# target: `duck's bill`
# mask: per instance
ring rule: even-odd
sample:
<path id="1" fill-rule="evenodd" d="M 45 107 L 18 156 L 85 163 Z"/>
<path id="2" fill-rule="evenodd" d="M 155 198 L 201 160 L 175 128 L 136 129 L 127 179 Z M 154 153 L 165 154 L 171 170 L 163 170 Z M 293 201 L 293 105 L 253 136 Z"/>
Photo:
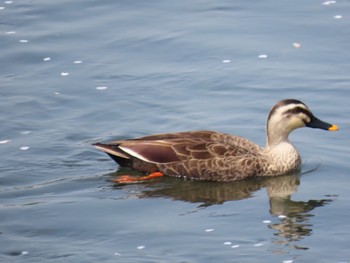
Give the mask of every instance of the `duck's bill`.
<path id="1" fill-rule="evenodd" d="M 334 131 L 338 130 L 338 127 L 336 125 L 327 123 L 315 117 L 305 126 L 312 128 L 317 128 L 325 130 Z"/>

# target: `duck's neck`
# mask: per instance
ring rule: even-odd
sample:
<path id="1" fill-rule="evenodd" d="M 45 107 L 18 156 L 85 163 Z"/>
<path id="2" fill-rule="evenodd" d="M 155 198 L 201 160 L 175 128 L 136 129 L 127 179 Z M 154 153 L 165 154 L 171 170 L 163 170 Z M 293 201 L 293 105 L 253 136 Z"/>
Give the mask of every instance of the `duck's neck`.
<path id="1" fill-rule="evenodd" d="M 296 148 L 290 143 L 288 139 L 288 135 L 284 136 L 280 134 L 270 131 L 267 135 L 267 140 L 265 149 L 265 155 L 270 159 L 270 164 L 267 169 L 267 174 L 271 175 L 278 174 L 282 174 L 298 168 L 300 165 L 300 157 L 298 152 Z"/>
<path id="2" fill-rule="evenodd" d="M 268 125 L 267 129 L 266 148 L 274 148 L 274 147 L 283 143 L 290 143 L 288 138 L 288 134 L 290 134 L 286 131 L 284 131 L 282 127 L 278 129 L 271 129 Z M 276 132 L 277 131 L 279 132 Z"/>

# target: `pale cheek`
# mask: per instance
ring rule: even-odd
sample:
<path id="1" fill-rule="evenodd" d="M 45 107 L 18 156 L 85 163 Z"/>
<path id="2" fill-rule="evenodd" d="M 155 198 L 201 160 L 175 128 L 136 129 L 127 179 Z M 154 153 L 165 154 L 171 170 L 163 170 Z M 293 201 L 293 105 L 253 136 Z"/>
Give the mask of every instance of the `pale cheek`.
<path id="1" fill-rule="evenodd" d="M 295 122 L 296 128 L 298 128 L 305 127 L 306 125 L 305 123 L 307 123 L 311 120 L 309 118 L 305 119 L 305 122 L 304 121 L 304 119 L 303 118 L 298 118 Z"/>
<path id="2" fill-rule="evenodd" d="M 298 118 L 295 117 L 291 122 L 291 130 L 293 130 L 299 128 L 304 127 L 306 126 L 303 120 L 304 119 Z"/>
<path id="3" fill-rule="evenodd" d="M 306 123 L 309 123 L 311 120 L 308 116 L 304 115 L 299 115 L 301 121 L 300 121 L 302 126 L 300 127 L 306 126 L 305 122 Z"/>

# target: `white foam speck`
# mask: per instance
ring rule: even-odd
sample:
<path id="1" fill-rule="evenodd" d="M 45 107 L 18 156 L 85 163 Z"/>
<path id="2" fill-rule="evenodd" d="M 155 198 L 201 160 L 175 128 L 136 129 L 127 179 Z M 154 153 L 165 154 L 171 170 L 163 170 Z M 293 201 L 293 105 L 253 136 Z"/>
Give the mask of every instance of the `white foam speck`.
<path id="1" fill-rule="evenodd" d="M 145 248 L 145 246 L 143 245 L 139 246 L 138 245 L 137 249 L 141 250 Z"/>
<path id="2" fill-rule="evenodd" d="M 30 40 L 22 39 L 18 41 L 21 43 L 28 43 L 29 41 Z"/>
<path id="3" fill-rule="evenodd" d="M 7 31 L 6 34 L 15 34 L 17 32 L 13 31 Z"/>
<path id="4" fill-rule="evenodd" d="M 341 15 L 336 15 L 335 14 L 334 19 L 342 19 L 344 17 Z"/>
<path id="5" fill-rule="evenodd" d="M 278 218 L 283 219 L 288 217 L 285 215 L 279 215 Z"/>
<path id="6" fill-rule="evenodd" d="M 31 147 L 27 146 L 23 146 L 19 148 L 21 149 L 19 150 L 25 151 L 29 149 Z"/>
<path id="7" fill-rule="evenodd" d="M 81 64 L 83 62 L 80 60 L 76 60 L 72 63 L 77 64 Z"/>
<path id="8" fill-rule="evenodd" d="M 226 59 L 222 60 L 222 63 L 230 63 L 232 61 L 229 59 Z"/>
<path id="9" fill-rule="evenodd" d="M 265 224 L 270 224 L 271 222 L 271 220 L 263 220 L 262 222 Z"/>
<path id="10" fill-rule="evenodd" d="M 237 244 L 238 245 L 232 245 L 231 248 L 237 248 L 241 246 Z"/>
<path id="11" fill-rule="evenodd" d="M 226 245 L 232 245 L 232 242 L 228 241 L 227 241 L 222 244 Z"/>
<path id="12" fill-rule="evenodd" d="M 23 135 L 27 135 L 33 132 L 31 131 L 26 131 L 28 130 L 24 131 L 19 132 Z"/>
<path id="13" fill-rule="evenodd" d="M 68 76 L 69 74 L 69 72 L 61 72 L 61 76 Z"/>
<path id="14" fill-rule="evenodd" d="M 294 42 L 293 45 L 294 48 L 300 48 L 301 46 L 301 44 L 296 42 Z"/>
<path id="15" fill-rule="evenodd" d="M 0 144 L 4 144 L 9 143 L 12 141 L 10 140 L 2 140 L 1 139 Z"/>
<path id="16" fill-rule="evenodd" d="M 262 243 L 258 243 L 254 244 L 254 247 L 259 247 L 263 245 Z"/>
<path id="17" fill-rule="evenodd" d="M 0 6 L 0 10 L 4 10 L 5 8 L 6 7 Z"/>
<path id="18" fill-rule="evenodd" d="M 14 2 L 12 1 L 6 1 L 3 3 L 8 4 L 12 4 Z"/>
<path id="19" fill-rule="evenodd" d="M 52 59 L 50 57 L 46 57 L 42 59 L 44 60 L 42 61 L 46 61 L 44 62 L 49 61 Z"/>
<path id="20" fill-rule="evenodd" d="M 114 255 L 119 256 L 121 256 L 121 254 L 117 252 L 115 252 Z"/>
<path id="21" fill-rule="evenodd" d="M 326 1 L 321 4 L 323 5 L 329 5 L 334 4 L 337 2 L 335 1 Z"/>
<path id="22" fill-rule="evenodd" d="M 60 92 L 54 92 L 54 95 L 60 95 Z"/>
<path id="23" fill-rule="evenodd" d="M 96 87 L 96 90 L 105 90 L 109 87 L 105 86 L 100 86 Z"/>
<path id="24" fill-rule="evenodd" d="M 284 260 L 283 263 L 293 263 L 293 260 Z"/>
<path id="25" fill-rule="evenodd" d="M 268 57 L 268 55 L 266 54 L 261 54 L 257 57 L 263 59 L 264 59 Z"/>
<path id="26" fill-rule="evenodd" d="M 205 232 L 210 232 L 214 231 L 214 229 L 206 229 Z"/>
<path id="27" fill-rule="evenodd" d="M 24 255 L 28 255 L 30 253 L 27 251 L 22 251 L 21 254 Z"/>

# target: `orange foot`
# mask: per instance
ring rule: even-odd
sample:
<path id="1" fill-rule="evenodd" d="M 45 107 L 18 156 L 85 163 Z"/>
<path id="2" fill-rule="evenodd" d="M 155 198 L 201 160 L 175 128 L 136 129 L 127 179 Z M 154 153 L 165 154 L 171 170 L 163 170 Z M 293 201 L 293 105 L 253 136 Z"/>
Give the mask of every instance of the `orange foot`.
<path id="1" fill-rule="evenodd" d="M 146 176 L 140 177 L 126 175 L 122 175 L 118 178 L 116 179 L 112 179 L 112 182 L 119 183 L 131 183 L 140 182 L 145 180 L 149 180 L 155 178 L 164 176 L 164 174 L 160 172 L 155 172 Z"/>

